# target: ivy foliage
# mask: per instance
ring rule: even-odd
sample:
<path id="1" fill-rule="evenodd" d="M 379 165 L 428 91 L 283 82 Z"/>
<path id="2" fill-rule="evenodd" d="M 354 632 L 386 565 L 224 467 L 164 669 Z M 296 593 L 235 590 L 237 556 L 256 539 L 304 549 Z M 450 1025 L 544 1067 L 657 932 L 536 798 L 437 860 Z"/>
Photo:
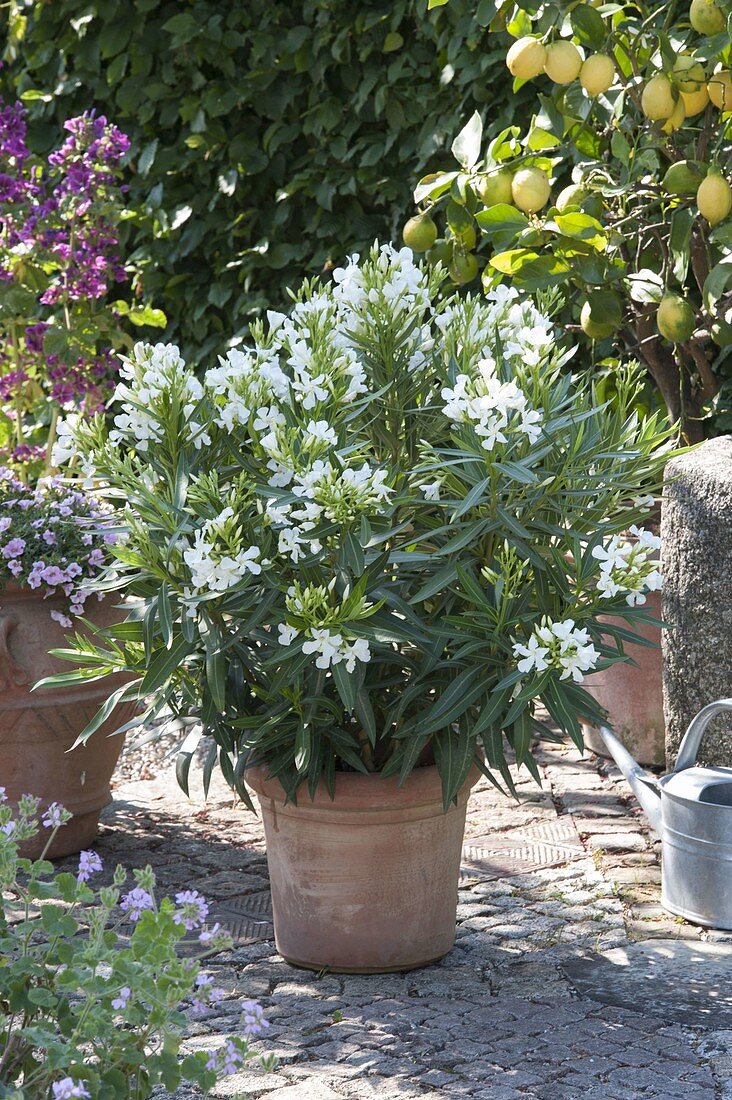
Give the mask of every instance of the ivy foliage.
<path id="1" fill-rule="evenodd" d="M 144 287 L 172 320 L 168 334 L 190 352 L 205 355 L 245 329 L 253 314 L 284 301 L 286 288 L 341 262 L 348 252 L 361 251 L 375 238 L 396 239 L 410 209 L 413 180 L 442 162 L 460 121 L 478 109 L 490 130 L 499 129 L 521 106 L 503 73 L 504 43 L 487 29 L 496 7 L 492 0 L 458 0 L 428 13 L 426 0 L 250 0 L 54 0 L 53 4 L 16 0 L 1 10 L 7 44 L 0 88 L 5 99 L 20 96 L 33 111 L 33 139 L 40 150 L 52 144 L 64 120 L 92 107 L 115 121 L 132 138 L 131 248 L 144 269 Z"/>

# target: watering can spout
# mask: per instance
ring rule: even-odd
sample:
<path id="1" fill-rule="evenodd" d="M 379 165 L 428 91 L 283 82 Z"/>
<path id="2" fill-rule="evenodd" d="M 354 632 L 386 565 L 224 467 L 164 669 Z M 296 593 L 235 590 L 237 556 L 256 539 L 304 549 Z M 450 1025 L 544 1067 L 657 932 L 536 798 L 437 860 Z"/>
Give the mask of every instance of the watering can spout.
<path id="1" fill-rule="evenodd" d="M 653 829 L 660 835 L 662 830 L 661 793 L 656 779 L 642 768 L 627 750 L 620 740 L 606 727 L 602 726 L 599 731 L 609 751 L 645 812 Z"/>

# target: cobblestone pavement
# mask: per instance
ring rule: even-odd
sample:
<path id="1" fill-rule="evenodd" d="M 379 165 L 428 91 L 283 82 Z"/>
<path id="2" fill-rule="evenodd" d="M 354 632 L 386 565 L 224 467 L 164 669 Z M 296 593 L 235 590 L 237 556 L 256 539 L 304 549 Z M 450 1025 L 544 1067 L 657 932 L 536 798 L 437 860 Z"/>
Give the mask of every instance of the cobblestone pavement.
<path id="1" fill-rule="evenodd" d="M 211 1048 L 237 1027 L 237 997 L 259 998 L 271 1023 L 261 1048 L 277 1052 L 279 1064 L 273 1073 L 250 1071 L 223 1080 L 215 1096 L 247 1094 L 260 1100 L 399 1100 L 446 1097 L 498 1100 L 624 1100 L 635 1097 L 732 1099 L 732 936 L 706 932 L 666 916 L 659 906 L 660 875 L 655 846 L 621 776 L 609 763 L 553 746 L 540 752 L 543 789 L 527 778 L 519 781 L 520 805 L 481 783 L 470 798 L 456 946 L 440 964 L 417 972 L 386 976 L 317 975 L 289 967 L 273 951 L 268 914 L 266 864 L 260 823 L 216 782 L 207 802 L 183 798 L 169 769 L 155 779 L 119 784 L 97 847 L 108 863 L 154 864 L 161 890 L 199 887 L 235 929 L 240 942 L 211 966 L 228 995 L 216 1011 L 192 1027 L 191 1045 Z"/>

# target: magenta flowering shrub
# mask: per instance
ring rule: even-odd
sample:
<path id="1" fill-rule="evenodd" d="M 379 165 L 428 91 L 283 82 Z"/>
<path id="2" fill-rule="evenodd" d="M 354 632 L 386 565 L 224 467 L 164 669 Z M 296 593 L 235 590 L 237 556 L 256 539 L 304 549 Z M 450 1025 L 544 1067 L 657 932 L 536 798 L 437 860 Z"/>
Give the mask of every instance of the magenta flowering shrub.
<path id="1" fill-rule="evenodd" d="M 82 616 L 91 591 L 90 584 L 108 563 L 106 548 L 117 540 L 111 528 L 109 512 L 87 494 L 75 490 L 56 478 L 43 479 L 34 487 L 23 484 L 8 468 L 0 467 L 0 587 L 10 582 L 41 590 L 45 596 L 63 596 L 67 602 L 67 613 L 56 608 L 49 614 L 64 627 L 72 628 L 74 616 Z M 95 593 L 96 598 L 102 599 L 102 593 Z"/>
<path id="2" fill-rule="evenodd" d="M 108 300 L 115 286 L 131 277 L 120 252 L 120 224 L 125 216 L 122 171 L 130 140 L 115 126 L 91 112 L 67 121 L 64 143 L 44 159 L 31 154 L 26 143 L 26 117 L 22 103 L 0 107 L 0 397 L 6 426 L 0 430 L 0 459 L 33 477 L 49 469 L 58 413 L 102 411 L 116 380 L 117 360 L 110 349 L 131 342 L 119 325 L 123 315 L 138 323 L 165 323 L 162 313 L 148 309 L 131 309 L 127 302 Z"/>
<path id="3" fill-rule="evenodd" d="M 208 904 L 196 890 L 181 891 L 173 898 L 156 899 L 154 875 L 150 866 L 133 872 L 134 886 L 127 886 L 127 872 L 118 865 L 109 884 L 96 889 L 92 879 L 103 870 L 101 857 L 93 851 L 81 851 L 77 872 L 53 875 L 53 866 L 42 858 L 32 863 L 18 857 L 18 845 L 41 830 L 48 832 L 48 846 L 72 816 L 56 802 L 38 820 L 39 800 L 26 795 L 12 808 L 0 786 L 0 1096 L 4 1100 L 93 1100 L 145 1100 L 157 1086 L 170 1096 L 183 1081 L 196 1085 L 206 1097 L 220 1076 L 236 1073 L 255 1056 L 250 1041 L 269 1026 L 257 1001 L 233 999 L 235 1035 L 216 1037 L 210 1049 L 186 1053 L 182 1042 L 190 1016 L 200 1017 L 223 1000 L 225 993 L 201 966 L 206 957 L 231 947 L 230 937 L 217 925 L 207 926 Z M 262 1069 L 274 1067 L 272 1055 L 259 1058 Z M 185 936 L 187 950 L 184 958 L 178 948 Z"/>

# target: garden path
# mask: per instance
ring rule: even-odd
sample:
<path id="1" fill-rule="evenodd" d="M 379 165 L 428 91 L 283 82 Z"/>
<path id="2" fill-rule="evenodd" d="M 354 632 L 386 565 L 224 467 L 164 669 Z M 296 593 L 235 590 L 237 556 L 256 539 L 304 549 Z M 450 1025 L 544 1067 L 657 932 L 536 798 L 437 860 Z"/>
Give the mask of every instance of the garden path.
<path id="1" fill-rule="evenodd" d="M 517 781 L 522 801 L 518 805 L 481 782 L 470 800 L 455 949 L 437 966 L 402 975 L 373 976 L 318 975 L 290 968 L 273 952 L 263 837 L 258 819 L 232 801 L 220 779 L 214 782 L 207 804 L 198 793 L 189 802 L 178 789 L 169 764 L 152 778 L 131 780 L 128 760 L 104 822 L 98 848 L 107 865 L 153 863 L 161 892 L 197 886 L 212 901 L 212 913 L 235 934 L 236 946 L 208 967 L 228 993 L 220 1006 L 191 1028 L 191 1046 L 211 1048 L 236 1029 L 238 997 L 260 999 L 271 1025 L 261 1046 L 278 1054 L 278 1068 L 270 1074 L 248 1071 L 223 1080 L 214 1096 L 247 1094 L 259 1100 L 405 1100 L 461 1097 L 492 1100 L 633 1100 L 637 1098 L 715 1100 L 732 1097 L 732 936 L 701 930 L 665 915 L 659 906 L 660 876 L 655 846 L 620 774 L 611 764 L 552 745 L 539 751 L 543 790 L 527 777 Z"/>

